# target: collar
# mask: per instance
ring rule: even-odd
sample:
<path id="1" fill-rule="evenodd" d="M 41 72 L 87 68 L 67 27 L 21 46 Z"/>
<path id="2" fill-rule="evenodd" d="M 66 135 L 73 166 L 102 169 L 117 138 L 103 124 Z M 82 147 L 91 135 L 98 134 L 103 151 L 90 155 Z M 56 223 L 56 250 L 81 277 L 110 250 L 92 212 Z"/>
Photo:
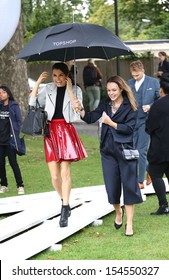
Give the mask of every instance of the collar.
<path id="1" fill-rule="evenodd" d="M 141 85 L 144 81 L 145 77 L 145 73 L 142 78 L 138 81 L 136 81 L 136 85 L 137 84 Z"/>

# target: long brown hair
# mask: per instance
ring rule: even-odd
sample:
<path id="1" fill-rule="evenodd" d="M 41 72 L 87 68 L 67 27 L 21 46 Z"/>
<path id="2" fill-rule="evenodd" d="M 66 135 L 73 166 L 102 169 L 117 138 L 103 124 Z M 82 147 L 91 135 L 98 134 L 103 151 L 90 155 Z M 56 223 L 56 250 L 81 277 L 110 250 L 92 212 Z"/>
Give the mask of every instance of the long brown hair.
<path id="1" fill-rule="evenodd" d="M 128 98 L 130 103 L 133 110 L 135 111 L 137 110 L 137 106 L 135 98 L 133 93 L 131 89 L 127 84 L 123 78 L 119 76 L 114 76 L 110 77 L 107 81 L 107 83 L 109 83 L 113 82 L 117 84 L 122 91 L 122 94 L 126 94 L 126 95 Z"/>

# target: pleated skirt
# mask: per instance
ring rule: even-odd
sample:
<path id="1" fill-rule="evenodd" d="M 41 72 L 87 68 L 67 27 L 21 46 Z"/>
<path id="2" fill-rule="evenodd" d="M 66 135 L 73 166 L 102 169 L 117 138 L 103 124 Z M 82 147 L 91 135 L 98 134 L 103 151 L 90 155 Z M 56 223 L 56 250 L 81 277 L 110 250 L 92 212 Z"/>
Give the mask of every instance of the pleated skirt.
<path id="1" fill-rule="evenodd" d="M 68 161 L 72 162 L 81 160 L 87 157 L 87 154 L 83 145 L 74 126 L 73 127 L 72 123 L 68 123 L 63 119 L 54 119 L 56 120 L 52 120 L 49 124 L 49 136 L 44 137 L 44 148 L 46 160 L 46 162 L 56 161 L 57 162 Z"/>

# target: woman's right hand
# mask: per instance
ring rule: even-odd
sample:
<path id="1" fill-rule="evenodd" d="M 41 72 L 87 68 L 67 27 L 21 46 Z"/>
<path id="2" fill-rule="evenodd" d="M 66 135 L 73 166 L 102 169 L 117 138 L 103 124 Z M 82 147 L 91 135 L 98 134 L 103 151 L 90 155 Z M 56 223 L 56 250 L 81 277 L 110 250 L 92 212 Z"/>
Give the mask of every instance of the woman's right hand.
<path id="1" fill-rule="evenodd" d="M 72 102 L 73 107 L 76 111 L 76 112 L 80 110 L 83 106 L 81 105 L 79 100 L 77 99 L 79 98 L 74 98 L 74 100 Z"/>
<path id="2" fill-rule="evenodd" d="M 48 76 L 48 72 L 42 72 L 37 81 L 36 82 L 36 83 L 31 93 L 30 92 L 30 96 L 32 96 L 32 97 L 37 95 L 39 86 Z"/>
<path id="3" fill-rule="evenodd" d="M 37 81 L 37 84 L 40 85 L 48 76 L 48 72 L 42 72 Z"/>

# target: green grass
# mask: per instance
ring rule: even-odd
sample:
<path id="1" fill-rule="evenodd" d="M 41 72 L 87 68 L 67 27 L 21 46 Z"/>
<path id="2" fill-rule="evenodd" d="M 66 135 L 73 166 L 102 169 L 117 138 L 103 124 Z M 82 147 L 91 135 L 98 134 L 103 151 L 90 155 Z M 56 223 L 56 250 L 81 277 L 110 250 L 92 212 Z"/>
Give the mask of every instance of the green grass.
<path id="1" fill-rule="evenodd" d="M 25 187 L 26 194 L 37 193 L 42 192 L 53 191 L 53 189 L 47 164 L 46 165 L 43 147 L 43 138 L 37 137 L 33 137 L 25 136 L 26 148 L 26 156 L 18 157 L 18 161 L 22 174 Z M 103 181 L 102 174 L 98 140 L 96 138 L 82 135 L 81 138 L 87 151 L 88 157 L 81 161 L 72 163 L 71 169 L 72 177 L 72 187 L 74 188 L 88 186 L 99 185 L 103 185 Z M 7 166 L 7 175 L 8 179 L 9 191 L 7 194 L 3 194 L 3 197 L 8 196 L 13 196 L 17 194 L 16 184 L 14 178 L 12 170 L 7 160 L 6 168 Z"/>
<path id="2" fill-rule="evenodd" d="M 123 227 L 119 230 L 115 230 L 113 225 L 115 217 L 114 212 L 104 217 L 102 226 L 94 227 L 90 225 L 84 228 L 61 242 L 63 246 L 62 251 L 53 252 L 46 250 L 31 258 L 33 260 L 114 260 L 169 260 L 169 216 L 150 216 L 149 213 L 157 209 L 158 205 L 156 195 L 149 195 L 144 203 L 135 206 L 134 227 L 134 237 L 126 237 L 124 234 L 124 228 L 126 216 L 124 216 Z M 30 137 L 26 136 L 27 156 L 18 157 L 19 164 L 22 172 L 25 185 L 26 194 L 53 191 L 53 188 L 51 184 L 50 177 L 47 165 L 45 161 L 43 150 L 43 139 Z M 73 188 L 91 186 L 104 184 L 102 174 L 99 150 L 99 144 L 97 138 L 80 135 L 88 154 L 88 158 L 72 164 L 72 180 Z M 13 173 L 7 161 L 7 171 L 9 182 L 9 192 L 6 194 L 1 194 L 1 197 L 13 196 L 17 194 Z M 7 216 L 0 216 L 1 219 Z M 169 201 L 169 193 L 167 197 Z"/>
<path id="3" fill-rule="evenodd" d="M 46 260 L 50 259 L 59 260 L 169 260 L 169 245 L 168 241 L 169 235 L 169 216 L 150 216 L 149 213 L 157 207 L 156 197 L 153 195 L 147 197 L 147 201 L 135 206 L 134 226 L 134 237 L 126 237 L 124 234 L 124 226 L 119 230 L 115 230 L 113 225 L 115 217 L 115 213 L 114 212 L 104 217 L 102 226 L 95 227 L 91 225 L 88 226 L 61 242 L 62 246 L 62 251 L 52 252 L 47 250 L 31 258 L 33 260 Z M 125 215 L 123 224 L 125 224 L 126 217 Z"/>

